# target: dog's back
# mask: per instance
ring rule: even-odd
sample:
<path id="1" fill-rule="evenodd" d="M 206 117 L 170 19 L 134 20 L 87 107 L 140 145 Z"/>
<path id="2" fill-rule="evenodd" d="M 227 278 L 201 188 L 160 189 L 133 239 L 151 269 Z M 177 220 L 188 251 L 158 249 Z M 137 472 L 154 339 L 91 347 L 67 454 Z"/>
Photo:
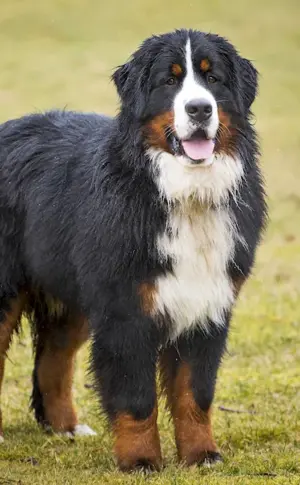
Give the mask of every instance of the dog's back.
<path id="1" fill-rule="evenodd" d="M 3 197 L 6 193 L 11 202 L 21 193 L 26 181 L 30 181 L 30 186 L 34 186 L 34 181 L 39 181 L 39 177 L 46 181 L 45 173 L 54 170 L 57 174 L 57 181 L 61 172 L 70 173 L 83 151 L 87 162 L 90 158 L 85 155 L 89 153 L 91 162 L 93 156 L 100 152 L 107 143 L 111 127 L 114 122 L 112 118 L 95 114 L 86 114 L 69 111 L 51 111 L 44 114 L 34 114 L 6 122 L 0 126 L 0 169 L 1 173 L 0 186 L 0 196 Z"/>
<path id="2" fill-rule="evenodd" d="M 62 260 L 66 261 L 71 250 L 68 246 L 68 234 L 74 230 L 76 225 L 74 212 L 80 201 L 80 195 L 84 190 L 88 192 L 93 190 L 91 184 L 93 180 L 92 172 L 98 172 L 105 160 L 105 152 L 113 123 L 111 118 L 94 114 L 82 114 L 64 111 L 54 111 L 44 114 L 35 114 L 5 123 L 0 126 L 0 243 L 2 260 L 1 264 L 2 274 L 14 275 L 15 285 L 9 276 L 11 295 L 16 294 L 28 278 L 33 279 L 37 273 L 49 283 L 49 256 L 61 254 Z M 51 259 L 51 265 L 55 264 L 58 277 L 56 283 L 74 275 L 70 274 L 71 268 L 66 274 L 65 267 L 61 261 Z M 63 266 L 64 272 L 59 271 Z"/>

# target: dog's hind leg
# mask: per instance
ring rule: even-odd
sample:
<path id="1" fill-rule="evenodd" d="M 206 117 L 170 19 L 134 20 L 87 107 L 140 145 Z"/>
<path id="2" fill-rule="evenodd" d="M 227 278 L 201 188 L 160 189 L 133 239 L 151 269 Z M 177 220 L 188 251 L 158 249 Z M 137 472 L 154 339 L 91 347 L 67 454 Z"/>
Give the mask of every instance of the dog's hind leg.
<path id="1" fill-rule="evenodd" d="M 21 316 L 24 303 L 24 298 L 22 294 L 18 297 L 13 299 L 8 299 L 2 298 L 0 312 L 0 405 L 1 403 L 1 389 L 4 376 L 4 369 L 6 356 L 11 340 L 12 335 L 17 326 Z M 3 436 L 2 419 L 1 406 L 0 408 L 0 443 L 3 442 Z"/>
<path id="2" fill-rule="evenodd" d="M 67 309 L 62 307 L 53 312 L 49 306 L 41 304 L 34 313 L 35 348 L 36 352 L 33 379 L 32 407 L 34 410 L 37 421 L 45 427 L 51 429 L 55 432 L 64 433 L 72 435 L 92 435 L 97 434 L 86 425 L 79 425 L 73 404 L 72 393 L 72 386 L 74 370 L 74 364 L 76 353 L 88 337 L 88 324 L 84 317 L 72 315 Z"/>

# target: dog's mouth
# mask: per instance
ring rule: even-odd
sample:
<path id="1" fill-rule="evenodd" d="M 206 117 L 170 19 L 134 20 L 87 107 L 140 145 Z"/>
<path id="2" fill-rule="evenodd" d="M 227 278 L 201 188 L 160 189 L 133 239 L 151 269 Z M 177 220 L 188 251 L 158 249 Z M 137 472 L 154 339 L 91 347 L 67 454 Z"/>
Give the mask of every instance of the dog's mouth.
<path id="1" fill-rule="evenodd" d="M 206 132 L 202 129 L 197 129 L 188 139 L 184 139 L 180 140 L 174 133 L 168 136 L 168 141 L 173 154 L 177 156 L 181 155 L 185 156 L 189 158 L 192 164 L 200 164 L 212 156 L 215 148 L 215 139 L 208 139 Z"/>

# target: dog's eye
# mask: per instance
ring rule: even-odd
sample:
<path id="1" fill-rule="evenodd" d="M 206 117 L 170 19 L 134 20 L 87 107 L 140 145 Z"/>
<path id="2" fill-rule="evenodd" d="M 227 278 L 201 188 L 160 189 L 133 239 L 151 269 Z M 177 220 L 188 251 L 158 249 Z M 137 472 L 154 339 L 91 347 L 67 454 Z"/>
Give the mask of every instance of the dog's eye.
<path id="1" fill-rule="evenodd" d="M 171 77 L 166 80 L 166 84 L 171 86 L 172 85 L 176 84 L 176 80 L 175 77 Z"/>
<path id="2" fill-rule="evenodd" d="M 207 78 L 208 83 L 215 83 L 217 82 L 217 78 L 214 76 L 209 74 Z"/>

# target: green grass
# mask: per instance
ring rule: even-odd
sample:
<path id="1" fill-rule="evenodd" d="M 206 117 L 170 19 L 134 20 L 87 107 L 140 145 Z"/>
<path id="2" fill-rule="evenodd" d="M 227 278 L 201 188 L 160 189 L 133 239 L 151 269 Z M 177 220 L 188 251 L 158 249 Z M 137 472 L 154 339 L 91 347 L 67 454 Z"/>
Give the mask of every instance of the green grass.
<path id="1" fill-rule="evenodd" d="M 88 382 L 86 377 L 87 347 L 82 351 L 77 365 L 75 395 L 81 421 L 86 422 L 97 430 L 98 437 L 73 441 L 47 436 L 37 427 L 28 409 L 31 381 L 32 358 L 28 328 L 21 338 L 16 338 L 9 355 L 2 402 L 6 441 L 0 449 L 0 484 L 110 484 L 194 484 L 213 485 L 300 484 L 300 307 L 299 303 L 300 281 L 300 137 L 299 126 L 300 96 L 299 29 L 300 7 L 299 0 L 233 0 L 229 2 L 215 0 L 163 2 L 159 0 L 42 0 L 0 0 L 0 103 L 2 120 L 30 111 L 56 107 L 64 107 L 115 113 L 117 105 L 117 99 L 109 77 L 114 67 L 126 59 L 134 48 L 149 34 L 184 26 L 219 32 L 232 40 L 244 55 L 254 60 L 261 73 L 260 94 L 254 106 L 257 127 L 262 139 L 263 156 L 262 161 L 268 188 L 271 222 L 263 244 L 259 251 L 254 275 L 243 291 L 235 312 L 227 357 L 220 372 L 215 403 L 214 424 L 216 437 L 225 458 L 224 464 L 211 469 L 184 470 L 176 465 L 172 428 L 166 412 L 160 407 L 160 425 L 163 450 L 167 466 L 164 472 L 147 477 L 137 474 L 125 477 L 116 470 L 111 451 L 111 438 L 100 415 L 96 396 L 83 385 Z M 240 414 L 221 411 L 218 406 L 257 412 Z"/>

